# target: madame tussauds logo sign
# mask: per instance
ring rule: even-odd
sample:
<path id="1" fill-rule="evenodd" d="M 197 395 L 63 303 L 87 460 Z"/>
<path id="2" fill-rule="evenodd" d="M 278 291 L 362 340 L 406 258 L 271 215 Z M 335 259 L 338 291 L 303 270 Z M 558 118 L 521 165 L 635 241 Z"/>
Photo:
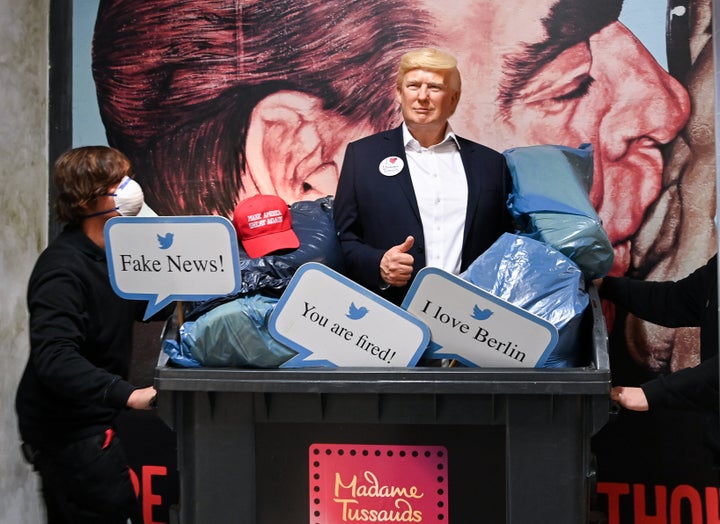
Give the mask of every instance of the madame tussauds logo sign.
<path id="1" fill-rule="evenodd" d="M 423 522 L 423 511 L 413 508 L 413 501 L 424 498 L 425 493 L 416 485 L 402 486 L 382 484 L 373 471 L 365 471 L 360 478 L 356 474 L 346 481 L 338 471 L 335 475 L 335 485 L 333 501 L 341 506 L 341 517 L 343 522 Z M 391 508 L 381 509 L 372 509 L 364 506 L 372 503 L 377 499 L 385 499 L 391 502 Z"/>
<path id="2" fill-rule="evenodd" d="M 436 268 L 425 268 L 418 273 L 403 303 L 403 307 L 429 326 L 431 333 L 431 344 L 427 354 L 434 358 L 452 358 L 470 366 L 491 367 L 534 367 L 542 365 L 556 344 L 558 337 L 557 330 L 548 322 L 483 290 L 460 278 Z"/>
<path id="3" fill-rule="evenodd" d="M 376 522 L 389 523 L 413 523 L 438 524 L 448 522 L 448 462 L 447 449 L 442 446 L 420 446 L 345 444 L 311 444 L 309 452 L 310 524 L 368 523 Z"/>

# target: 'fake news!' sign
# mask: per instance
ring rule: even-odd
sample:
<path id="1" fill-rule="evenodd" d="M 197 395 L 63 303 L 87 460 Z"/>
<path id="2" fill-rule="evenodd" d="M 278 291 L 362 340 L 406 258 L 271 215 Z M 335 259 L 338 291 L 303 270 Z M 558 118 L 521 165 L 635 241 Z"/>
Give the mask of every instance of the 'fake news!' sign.
<path id="1" fill-rule="evenodd" d="M 149 301 L 144 318 L 148 318 L 171 302 L 177 300 L 202 300 L 238 292 L 241 286 L 241 276 L 239 266 L 237 237 L 231 222 L 227 218 L 216 216 L 186 216 L 182 217 L 113 217 L 105 224 L 104 234 L 111 284 L 115 292 L 123 298 Z"/>
<path id="2" fill-rule="evenodd" d="M 404 308 L 428 325 L 432 334 L 428 357 L 433 358 L 446 358 L 455 359 L 469 366 L 490 367 L 537 367 L 542 365 L 557 343 L 558 335 L 556 328 L 549 322 L 481 289 L 458 277 L 436 268 L 424 268 L 418 273 L 403 303 Z"/>
<path id="3" fill-rule="evenodd" d="M 269 322 L 269 332 L 277 340 L 298 352 L 296 356 L 284 363 L 281 367 L 334 366 L 406 367 L 416 364 L 430 340 L 429 328 L 407 312 L 320 263 L 309 262 L 301 266 L 295 274 L 275 307 Z"/>

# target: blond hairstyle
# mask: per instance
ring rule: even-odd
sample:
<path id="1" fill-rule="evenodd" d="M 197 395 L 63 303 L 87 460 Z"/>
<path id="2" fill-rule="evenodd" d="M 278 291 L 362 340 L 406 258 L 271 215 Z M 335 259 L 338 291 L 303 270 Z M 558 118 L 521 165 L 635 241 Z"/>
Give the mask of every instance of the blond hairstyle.
<path id="1" fill-rule="evenodd" d="M 448 73 L 449 85 L 450 88 L 456 90 L 458 94 L 461 92 L 461 79 L 459 71 L 457 67 L 457 61 L 455 57 L 447 53 L 434 48 L 422 48 L 409 51 L 401 57 L 396 82 L 398 89 L 402 88 L 402 82 L 406 74 L 412 70 L 421 69 L 444 73 Z"/>

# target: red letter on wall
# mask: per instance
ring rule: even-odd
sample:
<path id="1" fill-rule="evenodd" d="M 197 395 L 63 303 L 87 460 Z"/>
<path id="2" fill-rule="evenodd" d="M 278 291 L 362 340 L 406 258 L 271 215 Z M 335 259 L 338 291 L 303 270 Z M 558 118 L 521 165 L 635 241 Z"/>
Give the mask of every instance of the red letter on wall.
<path id="1" fill-rule="evenodd" d="M 720 489 L 713 487 L 707 487 L 705 490 L 706 507 L 707 517 L 707 524 L 720 524 L 720 508 L 719 499 Z"/>
<path id="2" fill-rule="evenodd" d="M 634 484 L 633 489 L 634 515 L 634 520 L 635 524 L 668 524 L 667 517 L 667 488 L 664 486 L 655 486 L 655 515 L 646 515 L 646 505 L 645 486 L 642 484 Z"/>
<path id="3" fill-rule="evenodd" d="M 606 494 L 608 498 L 608 524 L 620 524 L 620 496 L 630 494 L 629 485 L 626 483 L 604 482 L 598 482 L 597 487 L 597 492 L 600 494 Z"/>
<path id="4" fill-rule="evenodd" d="M 672 492 L 671 497 L 670 512 L 671 522 L 681 522 L 682 516 L 681 512 L 683 500 L 687 500 L 690 504 L 692 518 L 692 522 L 703 523 L 702 501 L 699 492 L 691 486 L 687 485 L 678 485 Z"/>
<path id="5" fill-rule="evenodd" d="M 152 510 L 153 506 L 158 506 L 162 504 L 162 497 L 152 493 L 152 477 L 158 475 L 163 476 L 167 475 L 167 468 L 164 466 L 143 466 L 142 471 L 142 479 L 143 495 L 142 499 L 143 511 L 143 519 L 146 524 L 163 524 L 154 521 L 152 518 Z"/>

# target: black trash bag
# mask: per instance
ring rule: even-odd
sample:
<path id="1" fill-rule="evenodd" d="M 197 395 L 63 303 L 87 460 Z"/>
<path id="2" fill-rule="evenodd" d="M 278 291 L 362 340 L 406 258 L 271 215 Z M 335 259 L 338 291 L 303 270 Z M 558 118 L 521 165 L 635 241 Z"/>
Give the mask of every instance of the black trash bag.
<path id="1" fill-rule="evenodd" d="M 299 201 L 290 205 L 293 229 L 300 242 L 300 246 L 296 249 L 279 252 L 262 257 L 250 258 L 240 246 L 240 267 L 242 274 L 242 285 L 240 293 L 245 294 L 258 291 L 267 291 L 281 294 L 299 267 L 308 262 L 319 262 L 341 273 L 344 269 L 342 251 L 336 234 L 333 217 L 333 197 L 328 196 L 314 201 Z"/>
<path id="2" fill-rule="evenodd" d="M 335 230 L 333 215 L 333 197 L 328 196 L 312 201 L 300 201 L 290 205 L 292 228 L 299 240 L 300 246 L 296 249 L 281 251 L 262 257 L 250 258 L 239 244 L 238 249 L 242 283 L 239 291 L 234 294 L 215 298 L 204 302 L 194 303 L 190 313 L 186 316 L 186 320 L 195 320 L 201 315 L 217 306 L 244 296 L 260 293 L 266 296 L 279 297 L 285 289 L 298 268 L 309 261 L 321 263 L 340 273 L 344 271 L 343 255 Z"/>

